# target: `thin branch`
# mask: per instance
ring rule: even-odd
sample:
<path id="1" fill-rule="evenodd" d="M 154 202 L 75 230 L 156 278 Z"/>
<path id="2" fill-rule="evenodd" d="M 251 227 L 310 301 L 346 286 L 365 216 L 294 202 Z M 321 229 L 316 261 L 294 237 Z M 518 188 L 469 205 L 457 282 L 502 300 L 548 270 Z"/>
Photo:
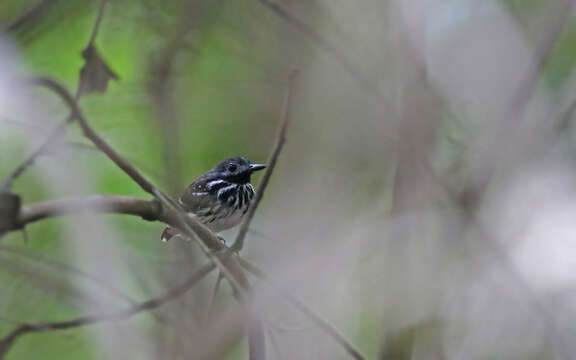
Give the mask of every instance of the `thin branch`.
<path id="1" fill-rule="evenodd" d="M 96 21 L 95 21 L 87 47 L 93 46 L 100 28 L 101 23 L 103 18 L 104 11 L 107 3 L 107 0 L 101 0 L 100 4 Z"/>
<path id="2" fill-rule="evenodd" d="M 113 150 L 110 145 L 97 134 L 88 123 L 83 113 L 79 107 L 76 100 L 64 86 L 57 82 L 48 78 L 41 77 L 32 79 L 32 83 L 49 89 L 58 95 L 69 108 L 71 111 L 71 117 L 77 120 L 85 136 L 91 141 L 118 166 L 140 186 L 145 191 L 154 196 L 157 188 L 149 181 L 137 170 L 128 162 Z"/>
<path id="3" fill-rule="evenodd" d="M 275 289 L 278 291 L 297 309 L 305 315 L 323 331 L 345 349 L 347 353 L 357 360 L 364 360 L 365 358 L 360 353 L 335 327 L 318 315 L 306 305 L 292 295 L 285 293 L 279 289 Z M 240 265 L 250 273 L 264 280 L 268 280 L 266 274 L 255 265 L 242 258 L 239 258 Z"/>
<path id="4" fill-rule="evenodd" d="M 29 324 L 22 324 L 0 340 L 0 359 L 4 359 L 7 353 L 14 344 L 21 336 L 32 333 L 55 331 L 91 325 L 104 322 L 113 322 L 128 318 L 134 315 L 157 308 L 174 299 L 182 295 L 188 291 L 210 272 L 216 267 L 213 263 L 209 263 L 198 269 L 183 283 L 166 291 L 163 295 L 135 305 L 119 311 L 96 315 L 87 315 L 66 321 Z"/>
<path id="5" fill-rule="evenodd" d="M 244 219 L 239 230 L 234 243 L 231 248 L 232 251 L 238 252 L 242 250 L 245 238 L 253 218 L 274 170 L 279 156 L 282 150 L 286 140 L 287 129 L 291 119 L 291 109 L 293 94 L 295 79 L 300 71 L 294 69 L 290 74 L 288 80 L 288 84 L 282 110 L 282 117 L 281 124 L 274 149 L 267 163 L 267 169 L 262 179 L 252 205 L 250 207 L 247 214 Z"/>
<path id="6" fill-rule="evenodd" d="M 56 126 L 51 132 L 47 139 L 34 151 L 19 165 L 7 176 L 4 179 L 0 184 L 0 189 L 5 191 L 10 189 L 14 181 L 19 177 L 32 165 L 33 165 L 37 158 L 44 153 L 45 153 L 48 148 L 53 145 L 55 141 L 61 137 L 64 133 L 65 128 L 69 122 L 69 117 L 66 121 Z"/>
<path id="7" fill-rule="evenodd" d="M 223 277 L 221 273 L 218 273 L 218 276 L 211 295 L 209 303 L 209 308 L 207 312 L 206 320 L 208 320 L 212 318 L 215 309 L 216 301 L 220 287 Z M 208 321 L 205 322 L 208 323 Z"/>

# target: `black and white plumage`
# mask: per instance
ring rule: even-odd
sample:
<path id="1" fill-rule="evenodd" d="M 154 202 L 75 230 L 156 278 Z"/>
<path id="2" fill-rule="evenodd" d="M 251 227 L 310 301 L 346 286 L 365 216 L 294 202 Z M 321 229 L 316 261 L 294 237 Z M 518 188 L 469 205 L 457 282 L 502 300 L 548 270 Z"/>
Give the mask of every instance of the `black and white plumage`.
<path id="1" fill-rule="evenodd" d="M 217 233 L 235 226 L 239 224 L 246 213 L 255 194 L 254 188 L 250 183 L 252 173 L 265 168 L 263 164 L 252 164 L 246 159 L 242 157 L 236 157 L 223 160 L 212 169 L 201 176 L 189 185 L 179 200 L 179 204 L 191 215 L 195 217 L 213 231 Z M 167 226 L 162 233 L 162 241 L 167 241 L 179 232 L 173 228 Z"/>

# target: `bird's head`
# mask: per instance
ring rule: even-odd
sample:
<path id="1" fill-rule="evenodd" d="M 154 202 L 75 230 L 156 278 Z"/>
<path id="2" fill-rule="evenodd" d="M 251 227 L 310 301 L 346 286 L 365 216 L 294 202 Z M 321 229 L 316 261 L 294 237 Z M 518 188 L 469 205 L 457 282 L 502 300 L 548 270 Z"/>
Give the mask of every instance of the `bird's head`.
<path id="1" fill-rule="evenodd" d="M 223 179 L 232 183 L 241 184 L 245 184 L 250 182 L 252 173 L 264 169 L 266 166 L 262 164 L 251 164 L 250 161 L 242 157 L 235 157 L 226 159 L 217 164 L 211 171 L 214 177 Z"/>

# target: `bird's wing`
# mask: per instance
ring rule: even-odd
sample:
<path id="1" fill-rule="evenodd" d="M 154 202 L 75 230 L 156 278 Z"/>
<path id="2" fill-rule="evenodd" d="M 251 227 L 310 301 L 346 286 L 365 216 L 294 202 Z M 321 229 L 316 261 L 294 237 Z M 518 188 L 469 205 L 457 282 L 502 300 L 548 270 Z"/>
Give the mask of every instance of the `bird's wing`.
<path id="1" fill-rule="evenodd" d="M 201 178 L 200 178 L 188 186 L 184 193 L 181 197 L 179 201 L 181 206 L 188 212 L 196 214 L 207 211 L 212 207 L 214 200 L 214 195 L 210 194 L 205 186 L 206 182 Z"/>

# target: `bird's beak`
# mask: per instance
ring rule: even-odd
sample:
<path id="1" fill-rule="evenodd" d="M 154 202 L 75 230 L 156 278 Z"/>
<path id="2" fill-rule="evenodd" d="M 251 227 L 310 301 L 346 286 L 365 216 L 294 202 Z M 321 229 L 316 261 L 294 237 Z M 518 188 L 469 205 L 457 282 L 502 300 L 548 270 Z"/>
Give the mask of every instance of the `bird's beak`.
<path id="1" fill-rule="evenodd" d="M 251 164 L 250 167 L 250 169 L 252 172 L 261 170 L 267 167 L 263 164 Z"/>

